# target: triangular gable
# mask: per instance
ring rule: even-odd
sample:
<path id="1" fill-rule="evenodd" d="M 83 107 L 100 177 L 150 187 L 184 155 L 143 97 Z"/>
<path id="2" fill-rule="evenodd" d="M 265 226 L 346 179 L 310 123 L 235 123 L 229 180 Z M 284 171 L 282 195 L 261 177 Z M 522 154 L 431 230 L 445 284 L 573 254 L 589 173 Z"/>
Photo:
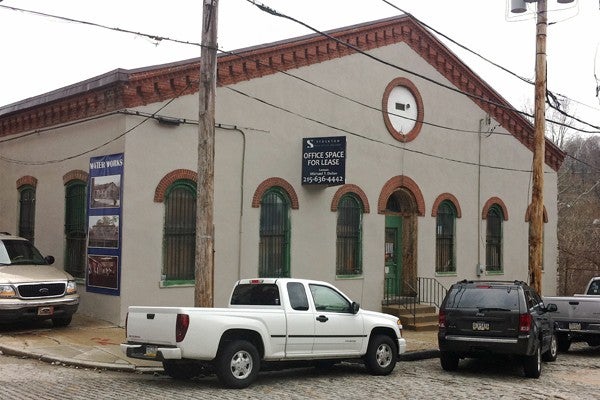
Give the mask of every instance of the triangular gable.
<path id="1" fill-rule="evenodd" d="M 74 121 L 95 116 L 124 108 L 130 108 L 162 101 L 198 91 L 200 59 L 196 59 L 132 70 L 119 70 L 43 95 L 0 108 L 0 137 Z M 425 28 L 408 15 L 400 16 L 328 31 L 329 35 L 364 51 L 397 43 L 404 42 L 460 90 L 473 95 L 473 101 L 483 110 L 489 114 L 524 145 L 533 151 L 533 126 L 529 121 L 513 109 L 511 105 L 489 86 Z M 220 87 L 288 70 L 318 63 L 356 53 L 352 49 L 323 35 L 314 34 L 240 50 L 227 54 L 218 55 L 217 81 Z M 546 163 L 557 171 L 566 155 L 546 138 Z"/>

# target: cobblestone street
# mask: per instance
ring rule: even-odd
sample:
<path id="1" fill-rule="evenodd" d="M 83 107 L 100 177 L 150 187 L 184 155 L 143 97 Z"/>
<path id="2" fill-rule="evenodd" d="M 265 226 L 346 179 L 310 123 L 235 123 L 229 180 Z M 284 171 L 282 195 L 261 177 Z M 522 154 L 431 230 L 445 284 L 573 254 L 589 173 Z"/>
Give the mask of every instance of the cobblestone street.
<path id="1" fill-rule="evenodd" d="M 48 364 L 35 360 L 4 356 L 0 356 L 0 384 L 2 388 L 2 398 L 23 399 L 145 399 L 241 399 L 337 399 L 393 398 L 398 399 L 472 399 L 476 398 L 511 399 L 587 399 L 596 398 L 600 387 L 600 370 L 598 363 L 600 348 L 591 348 L 583 344 L 576 344 L 568 354 L 560 354 L 556 363 L 544 363 L 541 379 L 525 379 L 520 368 L 507 360 L 500 361 L 462 360 L 458 372 L 451 373 L 445 372 L 440 368 L 438 359 L 400 362 L 392 374 L 386 377 L 374 377 L 366 374 L 362 365 L 343 364 L 329 371 L 319 372 L 311 368 L 262 373 L 256 383 L 243 391 L 223 389 L 214 377 L 203 378 L 190 381 L 178 381 L 159 374 L 141 374 L 85 369 Z"/>

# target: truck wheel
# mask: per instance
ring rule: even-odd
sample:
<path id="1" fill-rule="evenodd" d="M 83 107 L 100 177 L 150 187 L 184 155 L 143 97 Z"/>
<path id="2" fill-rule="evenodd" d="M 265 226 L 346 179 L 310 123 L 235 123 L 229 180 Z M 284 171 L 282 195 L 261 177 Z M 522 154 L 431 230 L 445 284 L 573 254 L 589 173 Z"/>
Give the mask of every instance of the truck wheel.
<path id="1" fill-rule="evenodd" d="M 389 336 L 383 335 L 377 335 L 371 339 L 368 347 L 367 352 L 363 359 L 367 370 L 373 375 L 386 375 L 390 374 L 396 365 L 397 357 L 396 347 L 393 341 Z"/>
<path id="2" fill-rule="evenodd" d="M 567 353 L 570 347 L 571 343 L 571 342 L 567 334 L 561 334 L 557 336 L 558 351 Z"/>
<path id="3" fill-rule="evenodd" d="M 550 345 L 548 350 L 546 352 L 542 354 L 542 360 L 546 362 L 552 362 L 556 360 L 557 359 L 558 351 L 558 341 L 555 333 L 551 337 Z"/>
<path id="4" fill-rule="evenodd" d="M 65 327 L 69 325 L 71 323 L 72 319 L 72 315 L 70 315 L 66 317 L 62 317 L 52 318 L 53 326 L 56 327 Z"/>
<path id="5" fill-rule="evenodd" d="M 538 343 L 536 347 L 535 354 L 531 356 L 525 356 L 523 364 L 525 376 L 529 378 L 539 378 L 541 374 L 541 354 L 540 343 Z"/>
<path id="6" fill-rule="evenodd" d="M 244 388 L 250 385 L 257 377 L 260 366 L 260 361 L 258 352 L 255 346 L 250 342 L 243 340 L 237 340 L 226 343 L 219 352 L 215 361 L 215 371 L 221 383 L 230 388 Z"/>
<path id="7" fill-rule="evenodd" d="M 165 360 L 162 362 L 164 373 L 174 379 L 183 380 L 187 380 L 195 377 L 200 375 L 202 368 L 197 363 L 184 360 Z"/>
<path id="8" fill-rule="evenodd" d="M 459 359 L 459 358 L 455 353 L 444 351 L 440 353 L 440 361 L 442 369 L 446 371 L 455 371 L 458 369 Z"/>

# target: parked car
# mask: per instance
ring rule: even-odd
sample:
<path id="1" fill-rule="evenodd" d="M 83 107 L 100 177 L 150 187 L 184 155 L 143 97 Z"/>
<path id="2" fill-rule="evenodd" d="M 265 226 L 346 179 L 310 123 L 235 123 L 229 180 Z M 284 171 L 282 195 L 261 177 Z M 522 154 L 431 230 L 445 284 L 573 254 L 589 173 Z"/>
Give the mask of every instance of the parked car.
<path id="1" fill-rule="evenodd" d="M 362 360 L 372 375 L 387 375 L 395 368 L 398 355 L 405 351 L 406 343 L 401 333 L 402 327 L 398 318 L 385 314 L 364 310 L 333 286 L 325 282 L 295 279 L 262 278 L 241 280 L 234 285 L 228 308 L 160 307 L 129 306 L 126 333 L 127 342 L 121 345 L 122 351 L 129 357 L 162 361 L 165 373 L 174 378 L 184 379 L 207 373 L 214 373 L 225 386 L 235 388 L 247 387 L 256 379 L 259 370 L 269 366 L 288 367 L 308 364 L 324 368 L 347 359 Z"/>
<path id="2" fill-rule="evenodd" d="M 564 296 L 544 297 L 544 301 L 555 303 L 558 308 L 558 312 L 552 316 L 556 323 L 556 329 L 559 351 L 564 352 L 568 351 L 572 342 L 585 342 L 590 346 L 600 346 L 600 277 L 594 277 L 589 281 L 583 294 L 576 294 L 573 296 Z"/>
<path id="3" fill-rule="evenodd" d="M 449 371 L 457 370 L 461 358 L 490 357 L 507 355 L 521 362 L 526 376 L 532 378 L 537 378 L 541 375 L 542 361 L 554 361 L 557 357 L 557 340 L 554 330 L 554 323 L 549 313 L 557 310 L 556 304 L 545 305 L 540 296 L 526 283 L 519 281 L 471 281 L 463 280 L 451 286 L 440 307 L 438 339 L 442 369 Z"/>
<path id="4" fill-rule="evenodd" d="M 72 315 L 77 311 L 79 303 L 79 296 L 75 280 L 71 275 L 60 269 L 52 266 L 54 259 L 51 255 L 44 257 L 27 239 L 0 232 L 0 322 L 4 323 L 27 320 L 42 320 L 51 319 L 55 326 L 66 326 L 71 323 Z"/>

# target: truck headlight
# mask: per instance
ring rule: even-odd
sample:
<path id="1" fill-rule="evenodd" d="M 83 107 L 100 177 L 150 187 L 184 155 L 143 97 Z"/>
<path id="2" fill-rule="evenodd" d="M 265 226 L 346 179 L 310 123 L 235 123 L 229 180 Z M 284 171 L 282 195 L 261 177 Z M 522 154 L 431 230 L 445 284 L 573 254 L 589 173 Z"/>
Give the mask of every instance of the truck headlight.
<path id="1" fill-rule="evenodd" d="M 77 293 L 77 289 L 76 282 L 73 280 L 67 282 L 66 290 L 66 294 L 68 295 Z"/>
<path id="2" fill-rule="evenodd" d="M 12 298 L 16 297 L 16 292 L 13 286 L 9 285 L 0 285 L 0 298 Z"/>

